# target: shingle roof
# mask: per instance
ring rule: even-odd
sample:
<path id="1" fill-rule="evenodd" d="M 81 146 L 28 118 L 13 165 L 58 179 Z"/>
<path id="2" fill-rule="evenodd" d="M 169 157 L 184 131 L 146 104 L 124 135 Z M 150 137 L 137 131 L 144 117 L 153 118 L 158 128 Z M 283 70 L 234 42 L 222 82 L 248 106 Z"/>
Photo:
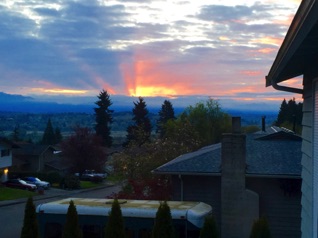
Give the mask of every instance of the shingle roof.
<path id="1" fill-rule="evenodd" d="M 293 176 L 300 177 L 301 173 L 301 141 L 290 139 L 287 134 L 285 138 L 280 138 L 279 140 L 273 139 L 260 140 L 260 137 L 266 136 L 269 134 L 278 133 L 277 132 L 267 133 L 261 136 L 259 133 L 247 135 L 246 140 L 246 174 L 252 176 Z M 157 168 L 153 171 L 154 173 L 169 174 L 185 174 L 208 175 L 214 175 L 216 176 L 221 174 L 221 143 L 204 147 L 200 150 L 182 155 L 171 161 Z"/>
<path id="2" fill-rule="evenodd" d="M 194 174 L 198 173 L 199 174 L 205 174 L 218 173 L 220 172 L 221 150 L 221 143 L 204 147 L 194 152 L 189 153 L 182 155 L 171 161 L 161 166 L 154 170 L 154 172 L 174 174 L 174 173 L 179 174 L 187 174 L 189 173 Z"/>
<path id="3" fill-rule="evenodd" d="M 16 155 L 27 155 L 38 156 L 40 155 L 48 149 L 50 149 L 53 151 L 55 150 L 54 147 L 53 147 L 49 145 L 41 145 L 33 144 L 27 143 L 29 144 L 19 144 L 20 148 L 12 152 Z"/>

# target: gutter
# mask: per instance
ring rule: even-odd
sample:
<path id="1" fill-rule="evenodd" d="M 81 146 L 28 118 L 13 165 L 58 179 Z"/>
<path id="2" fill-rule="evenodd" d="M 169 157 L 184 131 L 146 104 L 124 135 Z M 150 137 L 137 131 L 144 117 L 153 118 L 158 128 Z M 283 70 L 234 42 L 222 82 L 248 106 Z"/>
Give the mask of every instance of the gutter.
<path id="1" fill-rule="evenodd" d="M 295 88 L 284 86 L 278 85 L 276 81 L 272 79 L 271 82 L 272 87 L 277 90 L 282 91 L 294 93 L 303 94 L 304 89 L 303 91 L 303 89 Z"/>

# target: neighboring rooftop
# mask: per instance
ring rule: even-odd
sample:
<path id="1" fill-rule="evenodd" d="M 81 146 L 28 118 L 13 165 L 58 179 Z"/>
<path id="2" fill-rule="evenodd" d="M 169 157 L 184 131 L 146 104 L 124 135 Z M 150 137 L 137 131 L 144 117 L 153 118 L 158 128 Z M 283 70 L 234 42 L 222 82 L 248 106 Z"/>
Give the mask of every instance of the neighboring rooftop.
<path id="1" fill-rule="evenodd" d="M 278 177 L 301 177 L 301 137 L 295 134 L 280 128 L 272 127 L 264 131 L 253 134 L 246 135 L 246 175 L 251 176 Z M 163 174 L 200 175 L 204 175 L 219 176 L 221 173 L 221 143 L 204 147 L 196 151 L 182 155 L 171 161 L 153 170 L 154 173 Z"/>

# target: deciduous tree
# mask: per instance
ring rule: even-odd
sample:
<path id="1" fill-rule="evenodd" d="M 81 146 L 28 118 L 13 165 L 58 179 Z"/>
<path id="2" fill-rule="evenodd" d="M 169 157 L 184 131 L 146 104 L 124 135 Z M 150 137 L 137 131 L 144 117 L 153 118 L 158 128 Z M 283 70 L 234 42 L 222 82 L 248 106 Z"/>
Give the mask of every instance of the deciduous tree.
<path id="1" fill-rule="evenodd" d="M 100 171 L 104 166 L 107 159 L 105 150 L 101 145 L 101 141 L 100 137 L 96 136 L 89 128 L 76 126 L 74 130 L 74 134 L 64 140 L 62 144 L 61 143 L 63 158 L 66 160 L 73 166 L 73 172 L 82 172 L 87 169 L 92 169 Z"/>
<path id="2" fill-rule="evenodd" d="M 36 216 L 35 206 L 34 206 L 32 197 L 29 197 L 26 204 L 25 208 L 23 225 L 21 233 L 21 238 L 36 238 L 40 237 L 39 234 L 38 225 L 37 221 Z"/>
<path id="3" fill-rule="evenodd" d="M 110 109 L 112 102 L 109 95 L 106 90 L 102 90 L 98 96 L 98 101 L 94 102 L 97 106 L 95 109 L 94 107 L 96 124 L 95 128 L 96 134 L 102 138 L 102 143 L 104 146 L 111 147 L 113 142 L 113 139 L 111 135 L 111 125 L 113 121 L 113 110 Z"/>
<path id="4" fill-rule="evenodd" d="M 223 111 L 220 105 L 217 100 L 210 99 L 205 102 L 200 102 L 193 106 L 189 106 L 185 111 L 183 116 L 187 118 L 192 126 L 193 126 L 198 133 L 203 143 L 203 145 L 207 145 L 216 143 L 220 142 L 222 134 L 230 131 L 231 127 L 231 123 L 229 115 Z"/>

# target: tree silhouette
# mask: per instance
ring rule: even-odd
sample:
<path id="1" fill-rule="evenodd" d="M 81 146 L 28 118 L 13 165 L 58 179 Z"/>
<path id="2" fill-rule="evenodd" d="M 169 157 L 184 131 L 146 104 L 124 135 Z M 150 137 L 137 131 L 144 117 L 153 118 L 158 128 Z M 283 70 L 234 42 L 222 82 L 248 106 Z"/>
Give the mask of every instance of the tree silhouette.
<path id="1" fill-rule="evenodd" d="M 82 231 L 80 228 L 79 224 L 77 211 L 73 201 L 71 199 L 66 216 L 66 221 L 64 226 L 62 238 L 82 238 L 83 236 Z"/>
<path id="2" fill-rule="evenodd" d="M 51 121 L 51 119 L 48 119 L 48 120 L 45 131 L 44 132 L 41 143 L 44 145 L 51 145 L 55 144 L 55 135 L 53 127 Z"/>
<path id="3" fill-rule="evenodd" d="M 126 140 L 122 146 L 127 147 L 130 143 L 134 143 L 140 146 L 146 142 L 150 140 L 151 132 L 152 127 L 148 115 L 147 105 L 142 97 L 139 97 L 138 101 L 134 102 L 133 115 L 133 120 L 136 124 L 128 126 L 127 131 Z"/>
<path id="4" fill-rule="evenodd" d="M 161 139 L 163 137 L 165 133 L 165 129 L 164 127 L 167 122 L 171 119 L 175 119 L 175 116 L 173 107 L 170 101 L 166 100 L 165 100 L 161 107 L 161 109 L 158 114 L 159 114 L 159 118 L 157 121 L 157 128 L 156 132 L 159 133 Z"/>
<path id="5" fill-rule="evenodd" d="M 74 134 L 70 136 L 63 141 L 61 145 L 63 153 L 63 158 L 69 162 L 73 167 L 73 172 L 78 172 L 82 173 L 84 170 L 88 169 L 101 170 L 103 167 L 107 159 L 105 150 L 101 145 L 101 141 L 100 137 L 96 136 L 89 128 L 77 126 L 74 130 Z"/>
<path id="6" fill-rule="evenodd" d="M 117 199 L 113 199 L 115 200 L 113 201 L 111 211 L 108 218 L 108 221 L 105 228 L 105 237 L 110 238 L 122 238 L 126 237 L 125 233 L 124 222 L 121 210 L 120 205 Z"/>
<path id="7" fill-rule="evenodd" d="M 55 139 L 55 143 L 53 144 L 57 144 L 61 142 L 63 138 L 63 137 L 59 128 L 57 127 L 56 126 L 54 135 Z"/>
<path id="8" fill-rule="evenodd" d="M 154 227 L 152 233 L 152 238 L 163 238 L 161 237 L 169 238 L 173 238 L 174 236 L 174 229 L 173 225 L 172 220 L 170 209 L 170 208 L 165 200 L 164 202 L 161 202 L 158 209 L 156 214 Z"/>
<path id="9" fill-rule="evenodd" d="M 295 98 L 292 98 L 287 103 L 285 98 L 281 104 L 280 108 L 275 125 L 278 126 L 287 128 L 294 131 L 295 132 L 299 133 L 301 132 L 302 114 L 302 103 L 296 103 Z"/>
<path id="10" fill-rule="evenodd" d="M 218 238 L 219 236 L 218 229 L 217 231 L 217 226 L 215 220 L 212 216 L 209 216 L 205 218 L 205 221 L 203 226 L 200 232 L 200 238 Z"/>
<path id="11" fill-rule="evenodd" d="M 270 228 L 269 230 L 269 225 L 266 218 L 262 217 L 255 221 L 252 227 L 251 234 L 250 233 L 250 238 L 269 238 L 271 237 Z"/>
<path id="12" fill-rule="evenodd" d="M 102 143 L 104 146 L 111 147 L 113 142 L 113 138 L 111 136 L 111 126 L 110 126 L 113 121 L 113 117 L 112 116 L 113 110 L 110 110 L 110 106 L 112 105 L 112 102 L 108 93 L 104 90 L 102 90 L 98 96 L 99 100 L 94 103 L 99 107 L 94 108 L 95 114 L 96 125 L 95 128 L 96 134 L 102 138 Z"/>
<path id="13" fill-rule="evenodd" d="M 36 218 L 35 206 L 34 206 L 32 197 L 29 197 L 26 204 L 25 209 L 23 225 L 21 233 L 21 238 L 37 238 L 39 237 L 39 233 L 38 226 Z"/>
<path id="14" fill-rule="evenodd" d="M 217 100 L 210 99 L 205 102 L 198 102 L 195 106 L 191 106 L 187 107 L 185 112 L 180 116 L 186 118 L 198 133 L 199 136 L 203 143 L 202 146 L 213 144 L 220 142 L 222 134 L 230 131 L 231 127 L 231 123 L 229 115 L 223 111 L 220 105 Z"/>

